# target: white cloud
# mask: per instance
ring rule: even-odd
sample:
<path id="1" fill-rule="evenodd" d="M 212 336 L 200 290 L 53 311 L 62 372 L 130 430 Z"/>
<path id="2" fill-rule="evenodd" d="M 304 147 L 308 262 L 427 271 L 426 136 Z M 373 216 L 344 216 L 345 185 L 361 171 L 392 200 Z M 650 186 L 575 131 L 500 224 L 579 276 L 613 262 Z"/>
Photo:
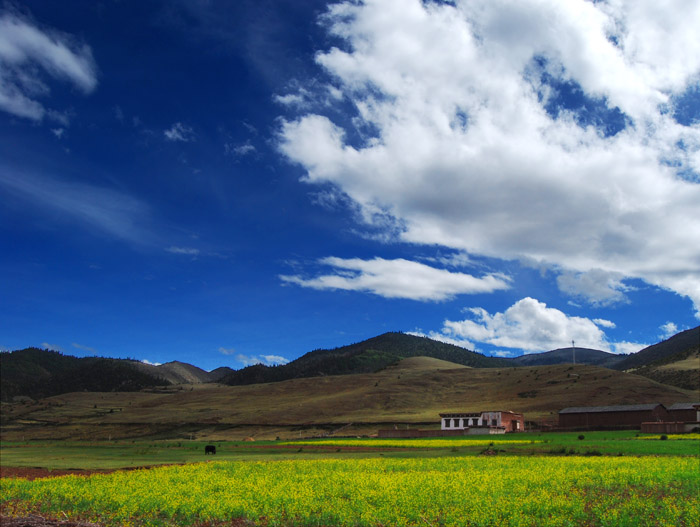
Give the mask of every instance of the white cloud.
<path id="1" fill-rule="evenodd" d="M 662 332 L 662 338 L 667 339 L 673 336 L 679 332 L 678 326 L 674 323 L 669 321 L 661 326 L 660 328 Z"/>
<path id="2" fill-rule="evenodd" d="M 248 366 L 258 364 L 263 364 L 269 366 L 286 364 L 290 361 L 282 356 L 272 355 L 259 355 L 255 356 L 240 354 L 235 355 L 236 360 L 237 360 L 245 366 Z"/>
<path id="3" fill-rule="evenodd" d="M 628 354 L 635 353 L 649 346 L 649 344 L 638 343 L 623 341 L 619 342 L 613 343 L 611 345 L 611 351 L 616 354 Z"/>
<path id="4" fill-rule="evenodd" d="M 174 254 L 189 255 L 194 256 L 198 255 L 201 251 L 199 249 L 186 247 L 171 246 L 165 249 L 166 251 Z"/>
<path id="5" fill-rule="evenodd" d="M 159 362 L 152 362 L 146 359 L 141 359 L 143 360 L 139 361 L 145 364 L 155 366 L 159 366 L 163 364 Z"/>
<path id="6" fill-rule="evenodd" d="M 232 355 L 237 353 L 235 349 L 233 348 L 229 348 L 219 347 L 218 351 L 223 354 L 226 355 Z"/>
<path id="7" fill-rule="evenodd" d="M 412 332 L 407 332 L 407 334 L 416 336 L 421 337 L 426 337 L 437 341 L 442 342 L 464 348 L 473 351 L 476 349 L 473 343 L 467 340 L 462 339 L 452 338 L 440 333 L 436 332 L 429 332 L 428 334 L 418 331 Z"/>
<path id="8" fill-rule="evenodd" d="M 93 227 L 121 239 L 139 243 L 146 243 L 150 237 L 144 228 L 149 219 L 149 211 L 147 206 L 135 198 L 114 190 L 81 183 L 54 180 L 53 178 L 17 170 L 0 165 L 0 190 L 4 190 L 12 194 L 17 198 L 31 201 L 40 208 L 50 209 L 59 213 L 66 218 L 76 220 L 88 226 Z"/>
<path id="9" fill-rule="evenodd" d="M 359 206 L 364 223 L 378 227 L 380 220 L 398 230 L 396 236 L 404 242 L 444 246 L 472 254 L 539 262 L 561 272 L 559 282 L 564 291 L 598 305 L 625 301 L 624 279 L 637 278 L 691 298 L 700 310 L 700 244 L 687 243 L 700 237 L 700 176 L 679 177 L 679 169 L 700 175 L 700 122 L 687 127 L 673 120 L 673 97 L 697 82 L 700 65 L 700 39 L 696 38 L 700 4 L 678 1 L 662 5 L 652 0 L 593 2 L 581 0 L 457 0 L 453 3 L 412 0 L 369 0 L 331 5 L 323 21 L 344 46 L 317 53 L 317 61 L 332 80 L 326 85 L 342 92 L 343 104 L 353 103 L 358 115 L 345 121 L 326 109 L 330 99 L 320 87 L 317 108 L 295 120 L 283 120 L 279 134 L 281 152 L 305 169 L 305 182 L 337 187 Z M 575 107 L 553 112 L 548 105 L 561 103 L 557 89 L 571 82 L 607 118 L 597 121 Z M 605 127 L 613 115 L 619 116 L 620 130 L 612 136 Z M 307 93 L 320 85 L 316 78 L 306 86 Z"/>
<path id="10" fill-rule="evenodd" d="M 616 324 L 614 322 L 604 319 L 597 318 L 592 320 L 598 326 L 612 329 L 616 328 Z"/>
<path id="11" fill-rule="evenodd" d="M 499 347 L 517 349 L 532 353 L 570 347 L 573 340 L 576 347 L 597 349 L 619 353 L 634 345 L 629 343 L 610 343 L 595 321 L 581 317 L 569 316 L 557 309 L 548 307 L 543 303 L 529 297 L 520 300 L 503 312 L 491 314 L 482 308 L 471 308 L 466 311 L 472 315 L 468 319 L 456 321 L 445 320 L 441 333 L 449 338 L 466 339 Z"/>
<path id="12" fill-rule="evenodd" d="M 251 154 L 256 152 L 256 148 L 249 142 L 239 144 L 231 143 L 227 143 L 224 145 L 225 153 L 228 155 L 232 155 L 236 157 L 241 157 L 246 155 Z"/>
<path id="13" fill-rule="evenodd" d="M 495 275 L 486 275 L 480 278 L 468 274 L 453 272 L 402 259 L 388 260 L 377 258 L 369 260 L 328 257 L 321 260 L 320 263 L 334 268 L 332 274 L 321 275 L 314 278 L 303 278 L 297 275 L 280 275 L 282 281 L 316 289 L 344 290 L 368 292 L 388 298 L 400 298 L 424 301 L 442 301 L 460 294 L 486 293 L 509 288 L 508 278 Z"/>
<path id="14" fill-rule="evenodd" d="M 91 353 L 96 354 L 99 352 L 95 349 L 91 347 L 79 344 L 75 342 L 71 344 L 74 348 Z"/>
<path id="15" fill-rule="evenodd" d="M 86 94 L 93 91 L 97 85 L 96 67 L 89 46 L 78 43 L 72 36 L 48 29 L 42 29 L 32 22 L 11 12 L 4 12 L 0 18 L 0 109 L 17 116 L 40 122 L 49 112 L 38 99 L 47 96 L 51 91 L 46 81 L 46 77 L 69 82 Z"/>
<path id="16" fill-rule="evenodd" d="M 171 141 L 180 142 L 192 142 L 196 140 L 195 135 L 193 129 L 189 126 L 185 125 L 180 122 L 176 122 L 168 129 L 163 132 L 167 140 Z"/>
<path id="17" fill-rule="evenodd" d="M 63 351 L 60 345 L 53 344 L 46 342 L 42 342 L 41 344 L 41 348 L 56 351 Z"/>
<path id="18" fill-rule="evenodd" d="M 596 306 L 604 306 L 629 302 L 624 292 L 631 290 L 622 282 L 623 274 L 607 272 L 600 269 L 591 269 L 590 271 L 578 273 L 569 271 L 562 272 L 557 278 L 557 285 L 561 291 L 573 297 L 583 299 Z"/>

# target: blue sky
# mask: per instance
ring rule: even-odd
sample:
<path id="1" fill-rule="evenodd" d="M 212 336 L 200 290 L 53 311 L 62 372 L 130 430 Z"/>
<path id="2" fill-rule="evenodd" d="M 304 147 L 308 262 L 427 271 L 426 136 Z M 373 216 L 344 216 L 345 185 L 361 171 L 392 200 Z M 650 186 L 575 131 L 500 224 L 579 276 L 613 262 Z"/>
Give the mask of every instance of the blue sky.
<path id="1" fill-rule="evenodd" d="M 489 355 L 512 356 L 575 345 L 631 353 L 697 323 L 700 306 L 700 63 L 700 5 L 679 1 L 661 7 L 654 1 L 439 1 L 397 0 L 327 3 L 319 1 L 75 1 L 68 10 L 62 3 L 29 0 L 0 7 L 0 349 L 41 346 L 71 354 L 137 358 L 155 363 L 181 359 L 204 368 L 285 362 L 313 349 L 341 346 L 389 331 L 405 331 L 453 342 Z"/>

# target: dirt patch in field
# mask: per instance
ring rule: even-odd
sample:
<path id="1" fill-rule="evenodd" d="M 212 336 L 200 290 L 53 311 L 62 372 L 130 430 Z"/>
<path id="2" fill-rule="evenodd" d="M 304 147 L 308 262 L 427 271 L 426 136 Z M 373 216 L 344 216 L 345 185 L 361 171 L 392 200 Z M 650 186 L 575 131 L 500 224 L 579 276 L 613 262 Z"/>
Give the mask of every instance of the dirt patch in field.
<path id="1" fill-rule="evenodd" d="M 113 472 L 113 470 L 83 470 L 79 469 L 59 470 L 60 469 L 53 470 L 35 467 L 0 467 L 0 477 L 5 478 L 25 478 L 31 480 L 39 478 L 43 478 L 58 477 L 72 474 L 77 475 L 89 475 L 95 473 L 104 473 Z M 1 525 L 5 527 L 4 521 Z"/>
<path id="2" fill-rule="evenodd" d="M 3 515 L 0 515 L 0 525 L 3 527 L 101 527 L 100 524 L 79 521 L 65 520 L 55 520 L 36 515 L 32 515 L 24 517 L 11 517 Z"/>
<path id="3" fill-rule="evenodd" d="M 25 478 L 31 480 L 39 478 L 46 478 L 59 477 L 67 475 L 71 475 L 88 476 L 94 474 L 105 474 L 117 471 L 127 471 L 144 469 L 148 469 L 173 465 L 181 465 L 180 464 L 163 464 L 134 467 L 127 467 L 115 469 L 101 469 L 97 470 L 83 469 L 49 469 L 37 467 L 14 467 L 0 466 L 0 478 Z M 0 523 L 0 527 L 4 527 L 4 523 Z"/>
<path id="4" fill-rule="evenodd" d="M 301 448 L 306 451 L 329 451 L 366 452 L 389 452 L 396 451 L 415 450 L 414 448 L 406 447 L 385 447 L 363 446 L 327 445 L 320 445 L 312 443 L 298 443 L 300 444 L 284 445 L 252 445 L 246 448 L 266 450 L 297 450 Z"/>

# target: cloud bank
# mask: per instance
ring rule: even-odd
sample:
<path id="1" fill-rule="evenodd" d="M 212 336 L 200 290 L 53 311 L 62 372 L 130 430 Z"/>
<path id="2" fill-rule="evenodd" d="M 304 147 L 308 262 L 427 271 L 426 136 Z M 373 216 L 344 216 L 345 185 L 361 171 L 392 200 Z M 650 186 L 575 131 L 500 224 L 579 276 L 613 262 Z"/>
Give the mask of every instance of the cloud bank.
<path id="1" fill-rule="evenodd" d="M 527 353 L 533 353 L 547 351 L 554 349 L 571 347 L 573 339 L 576 347 L 597 349 L 615 353 L 627 353 L 639 351 L 647 345 L 627 342 L 609 342 L 604 332 L 600 327 L 614 327 L 611 321 L 600 319 L 592 320 L 583 317 L 569 316 L 557 309 L 551 308 L 535 299 L 527 297 L 518 301 L 503 312 L 491 314 L 483 308 L 477 307 L 468 309 L 469 318 L 456 321 L 446 320 L 440 332 L 432 333 L 428 336 L 465 346 L 471 342 L 483 343 L 502 348 L 521 349 Z"/>
<path id="2" fill-rule="evenodd" d="M 357 204 L 364 222 L 377 228 L 391 216 L 400 227 L 398 239 L 409 243 L 444 246 L 472 254 L 539 262 L 561 274 L 558 284 L 565 293 L 601 306 L 627 301 L 625 279 L 636 278 L 691 298 L 700 310 L 700 244 L 688 242 L 700 237 L 700 116 L 680 114 L 680 101 L 700 83 L 700 41 L 697 37 L 700 4 L 676 0 L 662 6 L 651 0 L 604 2 L 544 0 L 457 0 L 451 3 L 410 0 L 371 0 L 333 4 L 321 20 L 339 46 L 317 53 L 316 61 L 326 74 L 326 84 L 315 79 L 299 89 L 305 100 L 316 90 L 318 106 L 304 105 L 298 119 L 281 121 L 278 146 L 287 158 L 303 167 L 307 183 L 334 186 Z M 357 286 L 358 279 L 332 278 L 340 286 Z M 356 109 L 350 120 L 337 111 L 340 105 Z M 331 279 L 321 277 L 304 285 L 321 287 Z M 338 94 L 336 108 L 326 95 L 331 90 Z"/>

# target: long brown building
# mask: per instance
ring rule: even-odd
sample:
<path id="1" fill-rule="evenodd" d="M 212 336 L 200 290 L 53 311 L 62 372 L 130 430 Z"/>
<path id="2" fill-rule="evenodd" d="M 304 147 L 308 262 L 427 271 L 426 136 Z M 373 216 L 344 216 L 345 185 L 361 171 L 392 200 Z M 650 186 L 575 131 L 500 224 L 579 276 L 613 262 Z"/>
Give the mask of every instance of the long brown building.
<path id="1" fill-rule="evenodd" d="M 587 407 L 572 407 L 563 409 L 559 413 L 559 428 L 591 429 L 640 428 L 642 422 L 668 421 L 668 412 L 662 404 L 653 403 L 651 404 Z"/>

